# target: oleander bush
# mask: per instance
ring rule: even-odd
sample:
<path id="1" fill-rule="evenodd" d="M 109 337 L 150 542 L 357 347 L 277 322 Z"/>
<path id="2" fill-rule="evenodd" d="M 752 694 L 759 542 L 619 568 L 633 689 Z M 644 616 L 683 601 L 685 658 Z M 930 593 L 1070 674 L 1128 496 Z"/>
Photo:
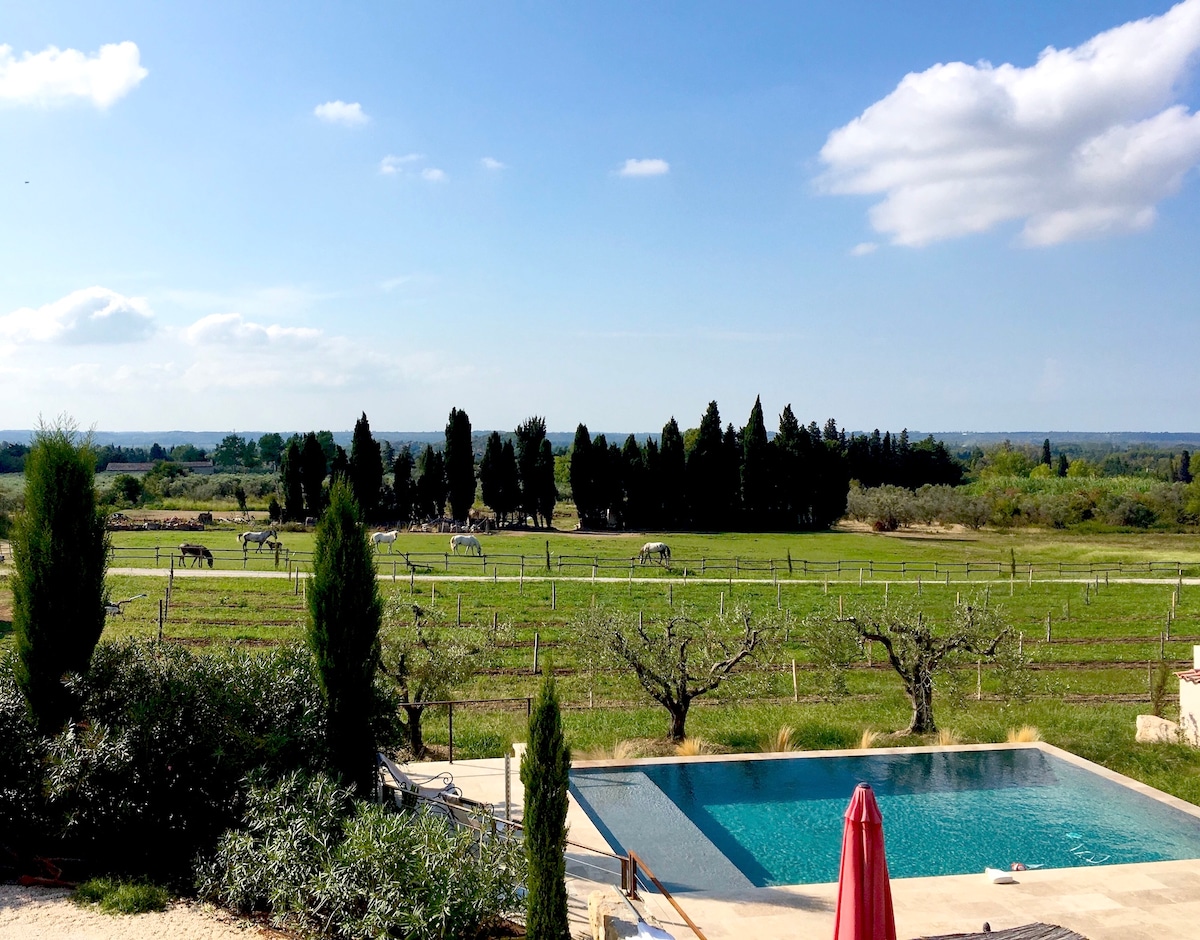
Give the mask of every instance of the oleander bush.
<path id="1" fill-rule="evenodd" d="M 521 844 L 492 837 L 478 842 L 468 831 L 451 829 L 444 817 L 418 812 L 395 812 L 374 804 L 353 799 L 351 790 L 340 788 L 325 776 L 294 773 L 271 785 L 259 782 L 250 787 L 241 823 L 222 837 L 214 854 L 198 863 L 197 888 L 199 896 L 245 914 L 264 914 L 278 927 L 336 937 L 401 937 L 413 940 L 475 937 L 520 907 L 519 886 L 525 878 Z"/>

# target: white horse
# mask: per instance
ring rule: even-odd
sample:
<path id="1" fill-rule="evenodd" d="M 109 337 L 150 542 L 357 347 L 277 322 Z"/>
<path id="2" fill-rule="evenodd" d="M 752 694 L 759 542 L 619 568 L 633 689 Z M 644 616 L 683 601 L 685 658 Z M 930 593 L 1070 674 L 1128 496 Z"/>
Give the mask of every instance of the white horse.
<path id="1" fill-rule="evenodd" d="M 242 546 L 244 553 L 248 551 L 248 547 L 251 542 L 257 545 L 256 551 L 261 551 L 264 545 L 277 536 L 277 532 L 273 529 L 263 531 L 249 531 L 238 534 L 238 539 Z"/>
<path id="2" fill-rule="evenodd" d="M 190 558 L 194 560 L 194 565 L 202 567 L 204 561 L 207 561 L 208 567 L 212 568 L 214 564 L 214 560 L 212 552 L 203 545 L 188 543 L 184 543 L 179 546 L 182 562 Z"/>
<path id="3" fill-rule="evenodd" d="M 453 535 L 450 541 L 451 550 L 457 555 L 459 547 L 464 547 L 468 554 L 482 555 L 482 547 L 480 541 L 473 535 Z"/>
<path id="4" fill-rule="evenodd" d="M 377 532 L 372 534 L 371 540 L 377 552 L 382 544 L 388 545 L 388 552 L 391 552 L 393 544 L 400 533 L 396 530 L 385 532 Z"/>
<path id="5" fill-rule="evenodd" d="M 644 544 L 639 553 L 639 557 L 640 563 L 644 564 L 649 560 L 652 555 L 657 555 L 660 563 L 669 564 L 671 559 L 671 552 L 669 547 L 666 543 L 660 542 L 649 542 Z"/>

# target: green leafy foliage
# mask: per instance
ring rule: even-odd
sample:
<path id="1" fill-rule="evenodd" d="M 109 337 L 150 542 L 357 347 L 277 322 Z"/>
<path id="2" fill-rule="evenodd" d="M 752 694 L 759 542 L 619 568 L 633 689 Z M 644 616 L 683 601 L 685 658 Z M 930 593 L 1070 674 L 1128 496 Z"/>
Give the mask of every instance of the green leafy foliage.
<path id="1" fill-rule="evenodd" d="M 212 857 L 200 865 L 196 886 L 201 896 L 244 913 L 265 913 L 278 926 L 342 938 L 393 937 L 414 940 L 477 936 L 486 925 L 516 910 L 524 866 L 519 844 L 494 838 L 476 842 L 468 832 L 451 829 L 444 817 L 423 813 L 397 813 L 351 799 L 351 794 L 323 776 L 288 775 L 273 786 L 254 785 L 249 792 L 241 825 L 225 834 Z"/>

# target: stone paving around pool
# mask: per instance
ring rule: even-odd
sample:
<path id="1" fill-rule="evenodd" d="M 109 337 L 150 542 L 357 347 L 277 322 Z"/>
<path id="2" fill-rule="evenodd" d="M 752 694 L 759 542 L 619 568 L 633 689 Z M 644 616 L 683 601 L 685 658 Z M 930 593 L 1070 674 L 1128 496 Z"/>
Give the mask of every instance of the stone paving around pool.
<path id="1" fill-rule="evenodd" d="M 1039 921 L 1065 926 L 1092 940 L 1156 940 L 1197 935 L 1200 926 L 1200 859 L 1080 868 L 1048 869 L 1015 873 L 1017 884 L 991 885 L 984 874 L 900 879 L 891 882 L 899 938 L 981 930 L 985 920 L 996 930 Z M 760 888 L 741 886 L 731 891 L 688 892 L 677 900 L 710 940 L 803 940 L 832 936 L 837 885 L 831 884 Z M 568 811 L 569 841 L 598 851 L 568 847 L 568 885 L 573 936 L 588 937 L 587 898 L 593 891 L 606 890 L 616 897 L 618 862 L 601 854 L 612 851 L 588 816 L 572 797 Z M 449 771 L 466 796 L 495 804 L 498 816 L 504 814 L 504 759 L 414 764 L 413 774 Z M 644 912 L 679 940 L 694 937 L 677 913 L 656 895 L 645 897 Z M 1179 801 L 1045 744 L 1040 747 L 1200 816 L 1200 808 Z M 516 761 L 512 760 L 510 780 L 513 818 L 519 820 L 523 795 Z"/>

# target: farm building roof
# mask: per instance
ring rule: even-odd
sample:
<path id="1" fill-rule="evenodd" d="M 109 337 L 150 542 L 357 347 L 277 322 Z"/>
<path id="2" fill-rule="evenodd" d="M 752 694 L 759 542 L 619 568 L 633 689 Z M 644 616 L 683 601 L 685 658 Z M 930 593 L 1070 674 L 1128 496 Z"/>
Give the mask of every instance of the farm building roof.
<path id="1" fill-rule="evenodd" d="M 1200 669 L 1192 669 L 1182 672 L 1176 673 L 1176 676 L 1183 681 L 1198 684 L 1200 684 Z"/>

